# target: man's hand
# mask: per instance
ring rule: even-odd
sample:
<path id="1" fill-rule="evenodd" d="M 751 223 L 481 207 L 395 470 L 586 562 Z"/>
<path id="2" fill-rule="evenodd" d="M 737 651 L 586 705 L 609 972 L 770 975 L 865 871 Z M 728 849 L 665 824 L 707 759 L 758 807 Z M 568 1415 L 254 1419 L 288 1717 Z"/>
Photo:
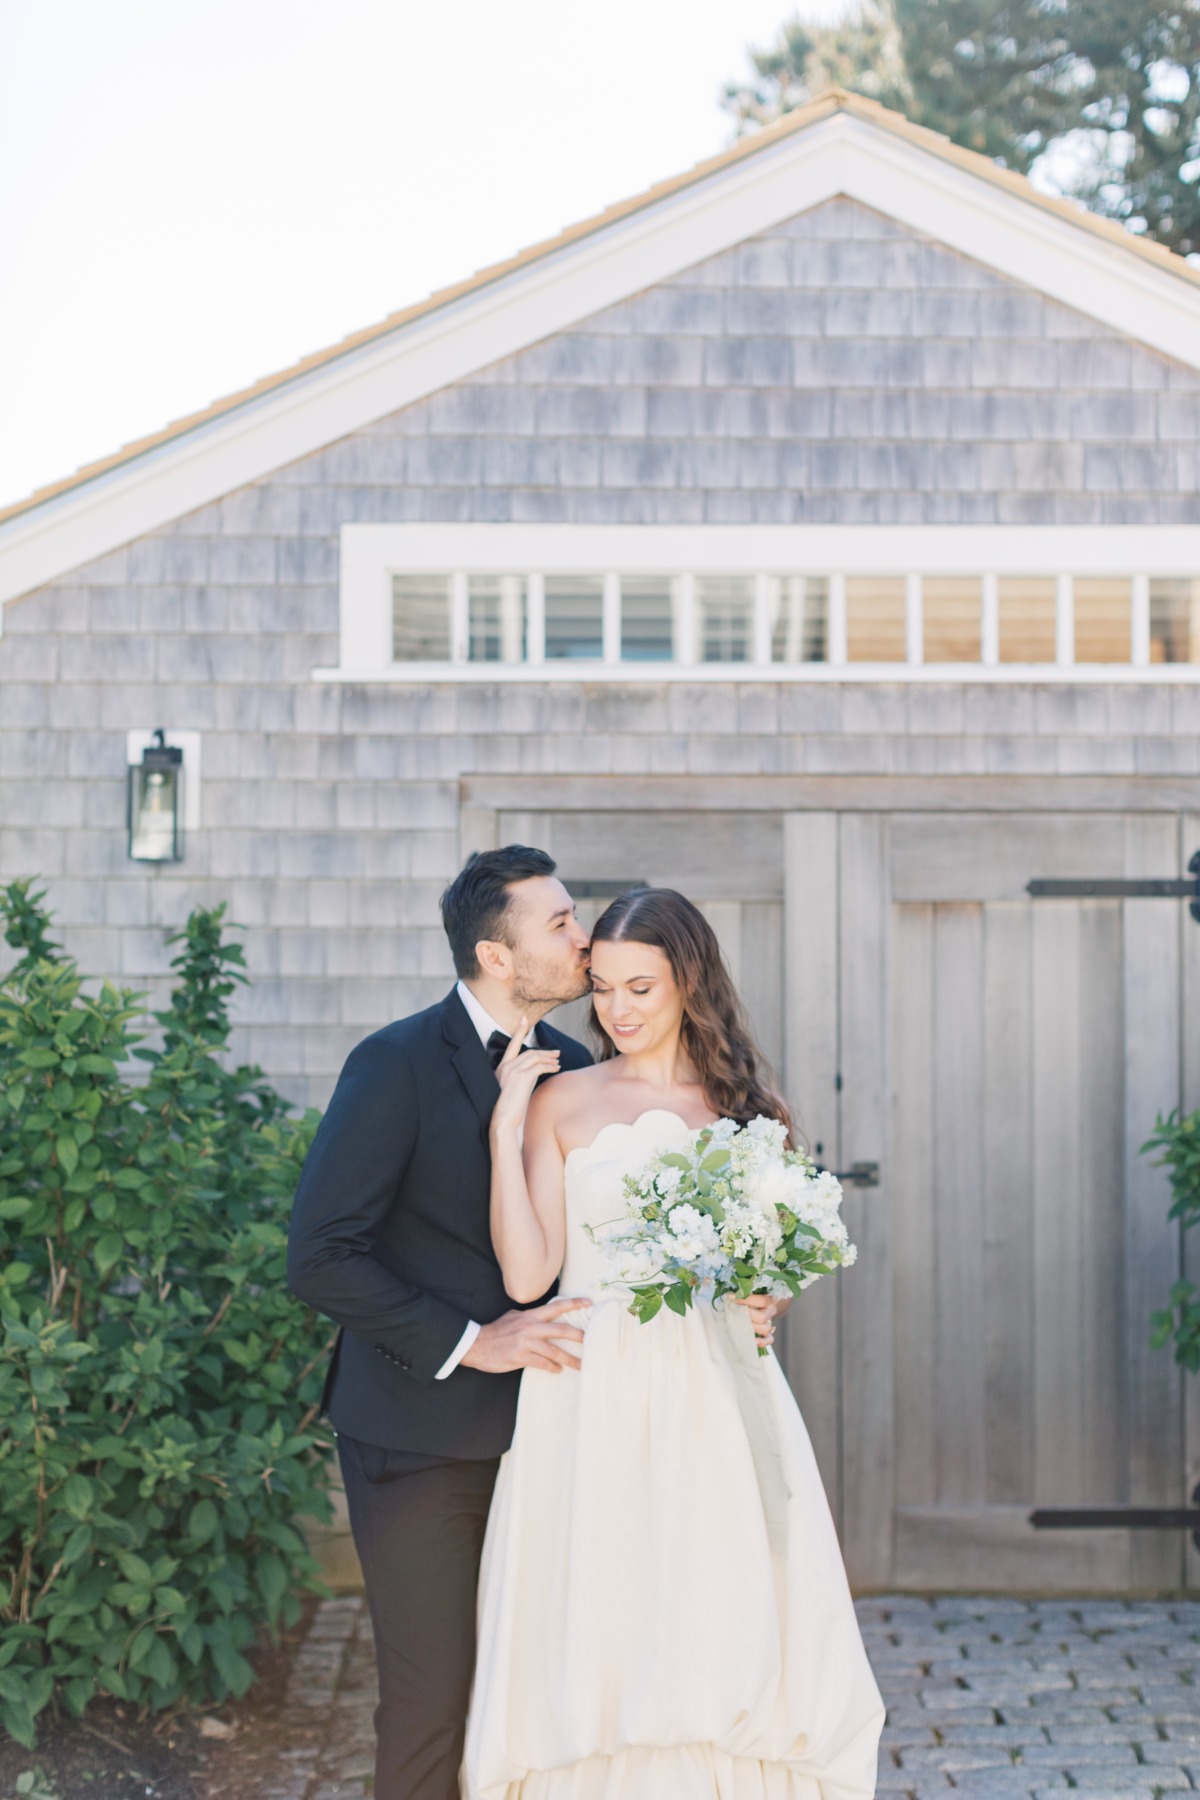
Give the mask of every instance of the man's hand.
<path id="1" fill-rule="evenodd" d="M 579 1370 L 581 1361 L 558 1341 L 564 1339 L 582 1342 L 585 1334 L 578 1327 L 560 1322 L 564 1314 L 592 1305 L 587 1299 L 559 1298 L 539 1307 L 510 1311 L 491 1324 L 482 1326 L 474 1342 L 462 1358 L 461 1366 L 469 1366 L 490 1373 L 504 1373 L 523 1368 L 539 1368 L 556 1374 L 567 1368 Z"/>

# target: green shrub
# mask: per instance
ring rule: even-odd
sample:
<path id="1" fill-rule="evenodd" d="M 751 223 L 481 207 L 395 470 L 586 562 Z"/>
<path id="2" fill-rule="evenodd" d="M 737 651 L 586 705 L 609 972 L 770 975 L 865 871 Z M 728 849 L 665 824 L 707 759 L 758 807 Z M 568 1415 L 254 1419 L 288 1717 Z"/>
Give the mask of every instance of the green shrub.
<path id="1" fill-rule="evenodd" d="M 1165 1117 L 1157 1116 L 1153 1135 L 1142 1147 L 1142 1153 L 1156 1149 L 1162 1151 L 1154 1166 L 1168 1166 L 1173 1199 L 1168 1218 L 1181 1220 L 1185 1231 L 1200 1222 L 1200 1111 L 1183 1116 L 1176 1108 Z M 1152 1315 L 1152 1346 L 1158 1349 L 1173 1341 L 1175 1360 L 1192 1373 L 1200 1372 L 1200 1290 L 1189 1280 L 1179 1280 L 1171 1289 L 1168 1307 Z"/>
<path id="2" fill-rule="evenodd" d="M 106 983 L 96 991 L 50 941 L 40 896 L 22 882 L 0 891 L 0 922 L 21 959 L 0 985 L 0 1723 L 23 1744 L 33 1743 L 35 1715 L 54 1697 L 78 1716 L 99 1692 L 151 1709 L 219 1700 L 246 1691 L 253 1673 L 244 1653 L 265 1623 L 273 1635 L 299 1615 L 302 1594 L 321 1588 L 296 1515 L 328 1517 L 326 1446 L 316 1421 L 328 1327 L 289 1296 L 284 1279 L 289 1203 L 317 1116 L 294 1117 L 256 1068 L 225 1068 L 229 996 L 244 978 L 241 947 L 223 940 L 223 909 L 196 912 L 176 939 L 175 986 L 157 1047 L 148 1047 L 137 995 Z M 144 1061 L 144 1080 L 131 1079 L 131 1054 Z"/>

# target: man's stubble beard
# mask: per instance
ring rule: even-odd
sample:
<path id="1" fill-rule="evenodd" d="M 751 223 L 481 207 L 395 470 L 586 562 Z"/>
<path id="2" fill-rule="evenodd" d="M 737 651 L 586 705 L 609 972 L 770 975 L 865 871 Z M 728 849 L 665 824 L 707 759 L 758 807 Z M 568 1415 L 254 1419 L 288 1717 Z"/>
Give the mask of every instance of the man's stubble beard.
<path id="1" fill-rule="evenodd" d="M 556 965 L 550 965 L 537 961 L 519 964 L 515 972 L 513 999 L 520 1005 L 532 1005 L 550 1009 L 578 999 L 588 993 L 590 986 L 588 964 L 582 961 L 574 970 L 562 970 Z"/>

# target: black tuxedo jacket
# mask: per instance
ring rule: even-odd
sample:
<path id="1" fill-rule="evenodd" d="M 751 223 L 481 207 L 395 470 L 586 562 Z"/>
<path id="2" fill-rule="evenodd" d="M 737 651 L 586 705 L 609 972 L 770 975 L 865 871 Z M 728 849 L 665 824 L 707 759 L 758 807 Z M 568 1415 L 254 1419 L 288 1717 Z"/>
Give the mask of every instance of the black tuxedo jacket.
<path id="1" fill-rule="evenodd" d="M 485 1325 L 512 1308 L 491 1243 L 489 1121 L 500 1088 L 480 1039 L 455 990 L 436 1006 L 387 1026 L 358 1045 L 349 1056 L 305 1163 L 293 1207 L 288 1246 L 288 1283 L 295 1295 L 342 1326 L 326 1383 L 324 1402 L 334 1429 L 373 1445 L 451 1458 L 484 1459 L 501 1455 L 512 1440 L 520 1373 L 496 1375 L 461 1366 L 442 1382 L 434 1379 L 472 1319 Z M 562 1070 L 583 1067 L 592 1060 L 585 1047 L 542 1022 L 538 1041 L 560 1050 Z"/>

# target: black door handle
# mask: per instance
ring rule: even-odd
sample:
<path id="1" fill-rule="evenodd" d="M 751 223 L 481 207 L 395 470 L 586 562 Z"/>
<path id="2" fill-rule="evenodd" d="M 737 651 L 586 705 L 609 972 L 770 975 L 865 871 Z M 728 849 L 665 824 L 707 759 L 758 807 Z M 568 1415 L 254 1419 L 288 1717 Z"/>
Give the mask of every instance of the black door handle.
<path id="1" fill-rule="evenodd" d="M 878 1187 L 880 1183 L 880 1167 L 878 1161 L 858 1161 L 851 1164 L 850 1170 L 840 1171 L 818 1171 L 833 1173 L 835 1178 L 844 1186 L 869 1187 Z"/>

